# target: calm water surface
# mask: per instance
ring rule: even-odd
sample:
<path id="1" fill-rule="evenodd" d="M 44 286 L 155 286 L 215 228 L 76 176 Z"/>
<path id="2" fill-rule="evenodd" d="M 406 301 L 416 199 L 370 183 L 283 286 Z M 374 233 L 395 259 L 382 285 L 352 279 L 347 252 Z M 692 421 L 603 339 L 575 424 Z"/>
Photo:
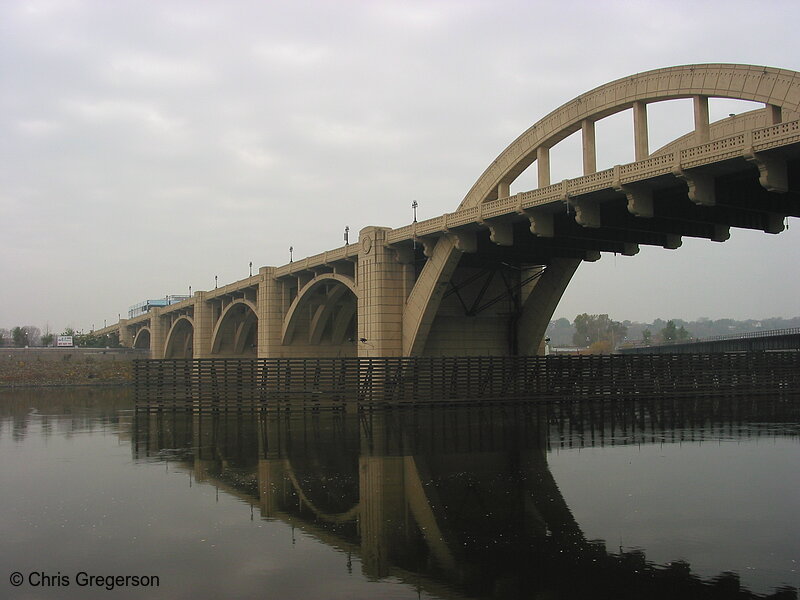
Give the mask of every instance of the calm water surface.
<path id="1" fill-rule="evenodd" d="M 0 542 L 2 549 L 0 597 L 7 598 L 381 598 L 795 598 L 800 581 L 800 407 L 796 398 L 701 399 L 496 405 L 378 411 L 370 413 L 303 412 L 226 415 L 136 412 L 128 391 L 111 390 L 6 391 L 0 394 Z"/>

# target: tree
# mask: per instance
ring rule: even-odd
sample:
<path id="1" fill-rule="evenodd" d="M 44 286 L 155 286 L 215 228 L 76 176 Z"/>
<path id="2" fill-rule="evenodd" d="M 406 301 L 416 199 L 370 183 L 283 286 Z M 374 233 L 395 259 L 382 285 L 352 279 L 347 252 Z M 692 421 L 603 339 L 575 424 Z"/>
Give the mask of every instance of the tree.
<path id="1" fill-rule="evenodd" d="M 39 328 L 31 325 L 23 326 L 27 333 L 28 341 L 27 346 L 37 346 L 41 344 L 41 332 Z"/>
<path id="2" fill-rule="evenodd" d="M 574 328 L 568 319 L 562 317 L 554 321 L 550 322 L 546 332 L 546 336 L 551 338 L 551 344 L 554 346 L 565 346 L 570 345 L 574 331 Z"/>
<path id="3" fill-rule="evenodd" d="M 648 345 L 651 343 L 652 333 L 649 329 L 646 329 L 642 331 L 642 339 L 644 343 Z"/>
<path id="4" fill-rule="evenodd" d="M 41 341 L 42 345 L 48 347 L 52 345 L 55 338 L 55 336 L 51 333 L 47 333 L 41 336 Z"/>
<path id="5" fill-rule="evenodd" d="M 17 326 L 12 329 L 12 336 L 13 342 L 15 347 L 24 347 L 28 345 L 28 333 L 24 327 Z"/>
<path id="6" fill-rule="evenodd" d="M 598 342 L 608 342 L 608 346 L 612 351 L 625 337 L 627 333 L 627 327 L 621 323 L 611 320 L 607 314 L 597 315 L 591 315 L 584 313 L 576 316 L 574 321 L 575 333 L 573 336 L 573 345 L 583 347 L 591 346 Z"/>
<path id="7" fill-rule="evenodd" d="M 118 335 L 114 334 L 99 335 L 92 332 L 86 334 L 74 335 L 74 344 L 79 347 L 102 348 L 115 348 L 120 346 Z"/>
<path id="8" fill-rule="evenodd" d="M 673 342 L 677 341 L 678 335 L 677 328 L 673 320 L 669 320 L 664 328 L 663 328 L 660 333 L 663 342 Z"/>

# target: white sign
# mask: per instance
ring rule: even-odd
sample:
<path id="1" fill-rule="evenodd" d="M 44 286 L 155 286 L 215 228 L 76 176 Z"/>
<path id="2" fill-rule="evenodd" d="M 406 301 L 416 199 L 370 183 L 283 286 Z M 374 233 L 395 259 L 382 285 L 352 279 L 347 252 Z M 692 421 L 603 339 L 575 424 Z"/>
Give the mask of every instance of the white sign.
<path id="1" fill-rule="evenodd" d="M 57 337 L 57 347 L 73 347 L 73 336 L 61 336 L 61 335 Z"/>

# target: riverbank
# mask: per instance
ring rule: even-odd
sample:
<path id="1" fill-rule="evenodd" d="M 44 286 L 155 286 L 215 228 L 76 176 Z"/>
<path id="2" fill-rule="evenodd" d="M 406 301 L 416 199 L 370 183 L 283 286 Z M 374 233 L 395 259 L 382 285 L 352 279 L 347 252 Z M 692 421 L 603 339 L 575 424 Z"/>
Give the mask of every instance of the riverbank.
<path id="1" fill-rule="evenodd" d="M 0 388 L 71 386 L 107 386 L 131 385 L 132 379 L 133 359 L 146 357 L 142 352 L 125 349 L 95 349 L 71 348 L 67 349 L 49 348 L 12 349 L 4 348 L 0 353 Z"/>

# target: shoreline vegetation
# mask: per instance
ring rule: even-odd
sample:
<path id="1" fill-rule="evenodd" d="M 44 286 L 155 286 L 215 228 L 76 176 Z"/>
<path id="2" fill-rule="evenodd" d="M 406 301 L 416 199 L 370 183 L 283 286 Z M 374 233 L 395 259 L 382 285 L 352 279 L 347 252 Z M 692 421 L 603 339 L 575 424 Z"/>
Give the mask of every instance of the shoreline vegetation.
<path id="1" fill-rule="evenodd" d="M 127 357 L 120 357 L 115 354 L 85 354 L 76 352 L 56 351 L 47 356 L 40 351 L 11 351 L 3 349 L 0 362 L 0 388 L 83 386 L 124 386 L 132 384 L 132 375 L 133 361 Z"/>

